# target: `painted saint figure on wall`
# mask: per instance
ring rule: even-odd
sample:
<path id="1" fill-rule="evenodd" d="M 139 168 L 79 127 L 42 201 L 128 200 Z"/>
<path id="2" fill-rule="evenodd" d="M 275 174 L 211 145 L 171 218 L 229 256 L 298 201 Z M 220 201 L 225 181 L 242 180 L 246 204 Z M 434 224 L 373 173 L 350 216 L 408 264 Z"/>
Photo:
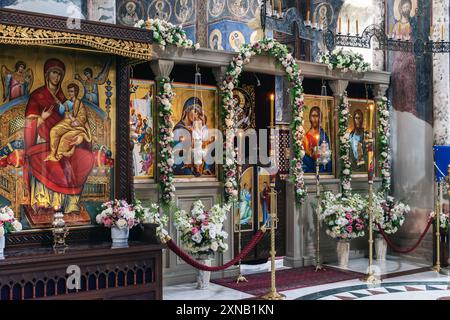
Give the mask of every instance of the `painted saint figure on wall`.
<path id="1" fill-rule="evenodd" d="M 65 64 L 59 59 L 53 58 L 46 61 L 44 67 L 45 84 L 31 93 L 25 112 L 26 121 L 24 133 L 25 146 L 24 181 L 28 191 L 31 208 L 38 214 L 43 210 L 50 209 L 56 207 L 61 208 L 65 213 L 80 212 L 79 200 L 85 183 L 94 165 L 94 159 L 91 149 L 91 144 L 84 140 L 80 141 L 76 136 L 72 142 L 73 152 L 70 157 L 63 156 L 57 161 L 46 161 L 51 151 L 51 132 L 63 119 L 58 110 L 67 100 L 61 87 L 66 71 Z M 77 100 L 73 97 L 74 109 Z"/>
<path id="2" fill-rule="evenodd" d="M 318 125 L 323 122 L 322 119 L 322 113 L 318 105 L 311 108 L 309 115 L 310 128 L 305 135 L 303 139 L 303 146 L 305 151 L 305 155 L 303 159 L 303 168 L 305 173 L 316 173 L 316 161 L 319 157 L 318 150 L 324 141 L 330 146 L 330 140 L 328 135 L 323 128 Z M 319 172 L 324 173 L 332 173 L 332 161 L 330 161 L 325 165 L 320 165 Z"/>
<path id="3" fill-rule="evenodd" d="M 395 93 L 393 96 L 393 104 L 396 110 L 410 112 L 417 116 L 416 103 L 416 60 L 413 53 L 405 52 L 393 52 L 392 73 L 392 89 Z M 416 14 L 412 7 L 417 7 L 417 0 L 398 0 L 394 2 L 395 9 L 394 7 L 395 24 L 393 28 L 393 35 L 394 39 L 412 40 L 413 34 L 413 23 L 412 18 Z"/>
<path id="4" fill-rule="evenodd" d="M 9 70 L 4 64 L 1 68 L 1 75 L 3 87 L 3 102 L 7 102 L 28 95 L 33 83 L 33 74 L 32 70 L 28 68 L 25 62 L 21 61 L 17 61 L 14 67 L 14 71 Z"/>

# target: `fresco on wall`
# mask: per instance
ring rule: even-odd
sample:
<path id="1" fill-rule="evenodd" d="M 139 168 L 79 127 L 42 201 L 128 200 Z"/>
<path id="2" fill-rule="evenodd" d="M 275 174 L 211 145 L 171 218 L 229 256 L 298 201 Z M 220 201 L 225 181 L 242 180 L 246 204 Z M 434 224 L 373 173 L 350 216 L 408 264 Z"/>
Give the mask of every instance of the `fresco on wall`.
<path id="1" fill-rule="evenodd" d="M 130 26 L 134 26 L 137 21 L 150 19 L 161 19 L 172 23 L 176 25 L 182 25 L 189 39 L 195 42 L 196 40 L 196 30 L 195 26 L 196 20 L 196 0 L 117 0 L 116 2 L 117 20 L 116 18 L 118 24 Z"/>
<path id="2" fill-rule="evenodd" d="M 107 56 L 98 54 L 88 54 L 78 55 L 78 52 L 43 47 L 25 51 L 23 47 L 6 47 L 1 50 L 0 61 L 3 85 L 0 89 L 0 122 L 2 123 L 0 135 L 0 206 L 9 204 L 26 228 L 37 228 L 51 226 L 55 208 L 60 208 L 64 214 L 65 221 L 70 225 L 89 225 L 95 216 L 98 203 L 109 200 L 113 192 L 113 178 L 112 174 L 115 140 L 115 69 L 113 61 Z"/>
<path id="3" fill-rule="evenodd" d="M 430 124 L 432 120 L 432 113 L 430 109 L 432 96 L 431 91 L 431 83 L 432 65 L 430 56 L 426 55 L 419 57 L 411 53 L 403 52 L 390 52 L 388 56 L 388 70 L 392 72 L 391 83 L 391 90 L 392 102 L 395 109 L 399 111 L 409 112 L 420 119 L 424 120 Z M 422 1 L 424 13 L 422 19 L 419 20 L 416 14 L 417 0 L 389 0 L 387 10 L 387 30 L 393 29 L 394 36 L 397 38 L 409 39 L 413 42 L 418 36 L 419 29 L 425 30 L 428 34 L 430 22 L 430 3 L 426 1 Z M 421 25 L 418 24 L 420 20 Z"/>
<path id="4" fill-rule="evenodd" d="M 85 19 L 86 15 L 84 6 L 85 4 L 85 0 L 1 0 L 1 7 L 12 9 L 20 10 L 53 15 L 83 19 Z"/>
<path id="5" fill-rule="evenodd" d="M 116 0 L 87 0 L 87 6 L 88 20 L 95 21 L 107 23 L 111 23 L 116 24 Z"/>

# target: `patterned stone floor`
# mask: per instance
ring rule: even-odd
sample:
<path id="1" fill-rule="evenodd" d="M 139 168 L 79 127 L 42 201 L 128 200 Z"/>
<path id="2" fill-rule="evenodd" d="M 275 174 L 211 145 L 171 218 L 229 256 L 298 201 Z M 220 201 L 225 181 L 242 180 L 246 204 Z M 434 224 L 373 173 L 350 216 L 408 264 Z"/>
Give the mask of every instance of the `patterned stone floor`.
<path id="1" fill-rule="evenodd" d="M 288 300 L 450 300 L 450 277 L 442 275 L 432 271 L 428 271 L 423 265 L 403 262 L 396 260 L 379 264 L 378 270 L 382 277 L 382 281 L 377 285 L 368 285 L 357 279 L 286 291 L 282 292 Z M 206 290 L 195 290 L 195 284 L 184 284 L 164 287 L 164 299 L 171 300 L 190 300 L 194 298 L 201 300 L 236 300 L 257 298 L 245 293 L 213 284 Z M 350 262 L 350 269 L 364 272 L 368 261 L 364 259 Z"/>

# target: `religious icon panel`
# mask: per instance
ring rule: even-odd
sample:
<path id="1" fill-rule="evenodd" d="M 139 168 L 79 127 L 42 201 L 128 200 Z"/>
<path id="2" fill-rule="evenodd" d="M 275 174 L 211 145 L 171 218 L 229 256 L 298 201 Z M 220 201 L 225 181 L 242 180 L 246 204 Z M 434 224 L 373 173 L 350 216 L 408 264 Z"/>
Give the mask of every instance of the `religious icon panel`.
<path id="1" fill-rule="evenodd" d="M 176 178 L 181 179 L 211 179 L 215 180 L 216 175 L 215 148 L 217 121 L 216 108 L 218 96 L 217 87 L 213 86 L 194 86 L 193 84 L 173 83 L 175 95 L 173 102 L 173 114 L 172 119 L 174 123 L 174 153 L 175 157 L 174 172 Z"/>
<path id="2" fill-rule="evenodd" d="M 68 225 L 85 225 L 95 221 L 96 203 L 109 200 L 113 193 L 112 171 L 115 140 L 115 68 L 113 59 L 105 55 L 71 51 L 53 48 L 36 47 L 31 50 L 20 47 L 4 47 L 1 51 L 0 58 L 2 85 L 0 89 L 0 119 L 1 123 L 0 142 L 0 206 L 9 205 L 26 228 L 50 227 L 53 219 L 54 208 L 60 208 L 64 213 L 64 219 Z"/>
<path id="3" fill-rule="evenodd" d="M 130 136 L 133 148 L 133 171 L 135 179 L 149 179 L 154 177 L 154 161 L 155 157 L 154 128 L 153 114 L 155 91 L 155 85 L 153 81 L 132 79 L 130 83 Z"/>
<path id="4" fill-rule="evenodd" d="M 369 106 L 375 107 L 374 101 L 368 100 L 349 99 L 349 113 L 350 111 L 348 131 L 350 143 L 350 156 L 352 172 L 354 174 L 367 174 L 368 170 L 367 145 L 365 139 L 369 129 L 369 116 L 370 118 Z M 375 135 L 376 110 L 373 108 L 373 114 L 372 127 Z"/>
<path id="5" fill-rule="evenodd" d="M 333 175 L 334 168 L 333 163 L 333 157 L 332 152 L 334 143 L 333 136 L 333 123 L 332 119 L 333 101 L 333 97 L 306 95 L 304 96 L 305 102 L 304 115 L 305 121 L 304 125 L 305 133 L 303 140 L 303 146 L 305 151 L 305 155 L 303 159 L 303 169 L 306 175 L 313 176 L 316 172 L 316 164 L 319 164 L 319 172 L 323 175 Z M 326 162 L 321 160 L 325 154 L 331 155 L 330 160 Z"/>
<path id="6" fill-rule="evenodd" d="M 235 214 L 234 224 L 235 226 L 235 232 L 239 232 L 239 222 L 241 223 L 241 232 L 249 231 L 253 231 L 254 209 L 254 167 L 249 167 L 243 172 L 240 183 L 240 195 L 238 209 Z"/>
<path id="7" fill-rule="evenodd" d="M 276 200 L 271 195 L 272 191 L 271 187 L 271 183 L 274 179 L 267 170 L 261 167 L 258 167 L 257 183 L 258 193 L 258 218 L 259 228 L 266 224 L 270 228 L 270 216 L 272 208 L 272 200 Z M 278 226 L 275 224 L 275 228 Z"/>

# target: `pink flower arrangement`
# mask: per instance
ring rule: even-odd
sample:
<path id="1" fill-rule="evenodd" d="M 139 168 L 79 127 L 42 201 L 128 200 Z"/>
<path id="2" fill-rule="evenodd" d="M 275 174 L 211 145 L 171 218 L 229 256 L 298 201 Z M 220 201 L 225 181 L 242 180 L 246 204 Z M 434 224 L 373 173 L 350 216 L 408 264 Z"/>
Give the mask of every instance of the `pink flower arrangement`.
<path id="1" fill-rule="evenodd" d="M 139 218 L 136 217 L 135 211 L 132 205 L 128 204 L 125 200 L 115 200 L 103 203 L 101 207 L 101 211 L 96 217 L 96 222 L 103 225 L 108 228 L 117 227 L 121 229 L 128 228 L 130 229 L 139 224 L 140 222 Z"/>

